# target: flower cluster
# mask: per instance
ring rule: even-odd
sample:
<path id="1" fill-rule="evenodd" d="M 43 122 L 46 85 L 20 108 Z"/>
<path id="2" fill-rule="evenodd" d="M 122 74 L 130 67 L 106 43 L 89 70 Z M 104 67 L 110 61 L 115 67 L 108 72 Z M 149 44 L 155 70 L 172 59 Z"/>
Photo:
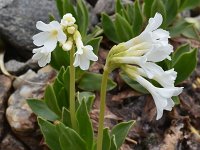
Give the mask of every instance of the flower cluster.
<path id="1" fill-rule="evenodd" d="M 76 21 L 72 14 L 69 13 L 65 14 L 61 20 L 61 23 L 57 22 L 58 21 L 53 21 L 48 24 L 43 23 L 42 21 L 38 21 L 36 24 L 36 28 L 43 31 L 33 36 L 33 43 L 40 48 L 38 48 L 33 49 L 34 56 L 31 58 L 37 61 L 38 61 L 39 66 L 42 67 L 44 66 L 51 61 L 51 52 L 56 49 L 58 42 L 64 51 L 69 51 L 74 47 L 72 46 L 76 46 L 77 50 L 75 54 L 75 58 L 74 65 L 75 67 L 80 66 L 81 70 L 86 70 L 89 68 L 90 60 L 97 61 L 98 57 L 93 53 L 93 47 L 89 45 L 84 46 L 82 40 L 82 38 L 75 24 Z"/>
<path id="2" fill-rule="evenodd" d="M 127 75 L 135 80 L 148 90 L 151 94 L 155 102 L 157 110 L 157 120 L 161 118 L 163 114 L 163 110 L 171 110 L 174 105 L 174 103 L 171 97 L 179 95 L 182 91 L 182 87 L 174 87 L 174 82 L 178 74 L 173 69 L 165 71 L 158 65 L 156 63 L 164 60 L 165 59 L 171 59 L 170 54 L 172 53 L 173 49 L 172 45 L 169 44 L 168 40 L 170 37 L 168 31 L 158 28 L 161 26 L 163 19 L 161 14 L 156 13 L 154 18 L 150 18 L 147 26 L 143 32 L 138 36 L 126 42 L 120 44 L 116 46 L 111 50 L 109 55 L 110 57 L 108 64 L 116 64 L 113 66 L 119 66 Z M 158 82 L 162 87 L 156 87 L 146 79 L 152 79 Z"/>

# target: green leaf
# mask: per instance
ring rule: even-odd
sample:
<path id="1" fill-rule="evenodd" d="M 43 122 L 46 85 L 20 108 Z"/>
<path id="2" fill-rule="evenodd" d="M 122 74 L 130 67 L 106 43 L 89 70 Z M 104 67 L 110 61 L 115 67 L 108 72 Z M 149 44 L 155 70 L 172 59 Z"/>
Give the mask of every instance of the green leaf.
<path id="1" fill-rule="evenodd" d="M 61 0 L 56 0 L 56 3 L 60 17 L 64 16 L 63 15 L 63 1 Z"/>
<path id="2" fill-rule="evenodd" d="M 87 108 L 85 101 L 82 101 L 80 106 L 78 108 L 76 114 L 77 119 L 79 128 L 79 134 L 83 140 L 85 140 L 87 147 L 88 150 L 92 149 L 93 145 L 93 129 L 91 121 L 88 113 Z"/>
<path id="3" fill-rule="evenodd" d="M 122 9 L 123 11 L 123 6 L 121 2 L 121 0 L 116 0 L 115 5 L 115 12 L 120 14 L 121 12 Z"/>
<path id="4" fill-rule="evenodd" d="M 200 5 L 200 0 L 180 0 L 180 4 L 179 11 L 182 11 L 186 9 L 190 9 L 196 7 Z"/>
<path id="5" fill-rule="evenodd" d="M 94 53 L 97 55 L 98 53 L 99 48 L 101 40 L 102 40 L 102 37 L 98 37 L 96 38 L 92 38 L 89 42 L 88 40 L 87 45 L 91 45 L 93 48 Z"/>
<path id="6" fill-rule="evenodd" d="M 69 57 L 70 59 L 69 55 L 69 52 L 64 51 L 60 46 L 55 47 L 57 48 L 52 52 L 51 63 L 50 61 L 51 66 L 57 70 L 60 70 L 61 67 L 64 66 L 66 67 L 69 66 L 69 59 L 70 61 Z"/>
<path id="7" fill-rule="evenodd" d="M 83 39 L 84 39 L 85 35 L 86 35 L 89 22 L 89 18 L 88 11 L 84 2 L 82 1 L 84 0 L 78 0 L 77 3 L 77 18 L 76 18 L 79 29 L 77 30 L 79 30 L 81 34 Z"/>
<path id="8" fill-rule="evenodd" d="M 132 14 L 133 16 L 133 24 L 132 28 L 133 26 L 133 30 L 134 36 L 135 36 L 139 35 L 143 26 L 143 19 L 141 10 L 138 0 L 136 0 L 134 4 L 134 13 Z"/>
<path id="9" fill-rule="evenodd" d="M 101 17 L 102 19 L 101 23 L 102 21 L 102 26 L 104 33 L 107 37 L 107 38 L 116 43 L 119 43 L 119 41 L 117 37 L 117 33 L 115 32 L 117 32 L 113 22 L 112 21 L 108 15 L 104 13 L 103 12 Z"/>
<path id="10" fill-rule="evenodd" d="M 163 21 L 162 26 L 166 26 L 165 20 L 166 16 L 166 14 L 165 5 L 164 5 L 162 0 L 154 0 L 154 1 L 151 8 L 151 17 L 154 16 L 157 12 L 161 14 L 162 14 L 163 18 Z"/>
<path id="11" fill-rule="evenodd" d="M 45 141 L 51 150 L 61 150 L 61 148 L 59 142 L 59 138 L 60 134 L 58 133 L 57 132 L 55 125 L 54 125 L 47 121 L 41 118 L 38 118 L 38 123 L 39 125 L 45 140 Z"/>
<path id="12" fill-rule="evenodd" d="M 72 0 L 63 0 L 63 14 L 70 13 L 76 18 L 77 16 L 77 14 L 74 8 Z M 61 15 L 61 17 L 62 17 L 62 16 Z"/>
<path id="13" fill-rule="evenodd" d="M 94 73 L 88 72 L 86 72 L 82 77 L 80 80 L 78 84 L 78 88 L 79 88 L 86 91 L 100 91 L 101 85 L 102 76 L 103 75 Z M 110 79 L 108 79 L 107 89 L 108 91 L 114 89 L 116 87 L 116 83 Z M 92 80 L 92 84 L 87 84 L 91 82 Z"/>
<path id="14" fill-rule="evenodd" d="M 144 13 L 146 17 L 147 18 L 153 17 L 151 15 L 152 8 L 152 4 L 153 4 L 155 0 L 144 0 Z"/>
<path id="15" fill-rule="evenodd" d="M 111 141 L 110 150 L 118 150 L 117 146 L 116 141 L 115 135 L 112 135 Z"/>
<path id="16" fill-rule="evenodd" d="M 176 62 L 173 66 L 173 67 L 177 73 L 177 77 L 175 83 L 176 84 L 177 84 L 183 81 L 190 76 L 190 75 L 194 70 L 196 68 L 197 62 L 197 49 L 194 49 L 189 52 L 187 52 L 182 55 L 181 56 Z"/>
<path id="17" fill-rule="evenodd" d="M 76 132 L 72 129 L 64 126 L 64 125 L 60 123 L 56 126 L 57 130 L 58 133 L 59 131 L 60 137 L 59 139 L 62 150 L 87 150 L 85 141 L 79 136 L 77 132 Z"/>
<path id="18" fill-rule="evenodd" d="M 48 107 L 58 115 L 60 116 L 61 114 L 61 110 L 59 109 L 57 100 L 53 89 L 52 85 L 48 85 L 45 91 L 44 99 L 46 104 L 47 104 Z"/>
<path id="19" fill-rule="evenodd" d="M 47 120 L 54 121 L 59 119 L 59 117 L 51 110 L 49 108 L 44 102 L 45 101 L 34 99 L 28 99 L 27 102 L 29 106 L 36 115 L 41 117 Z"/>
<path id="20" fill-rule="evenodd" d="M 200 38 L 198 30 L 195 28 L 193 24 L 190 24 L 184 31 L 183 29 L 182 35 L 186 36 L 185 37 L 194 39 L 200 41 Z"/>
<path id="21" fill-rule="evenodd" d="M 119 40 L 120 42 L 124 42 L 127 41 L 133 37 L 132 30 L 131 26 L 126 19 L 123 18 L 120 14 L 116 14 L 115 22 L 115 26 L 117 33 L 116 31 Z M 111 29 L 110 33 L 112 31 Z"/>
<path id="22" fill-rule="evenodd" d="M 109 129 L 108 128 L 104 128 L 103 133 L 103 138 L 102 149 L 105 150 L 110 150 L 111 142 L 109 131 Z"/>
<path id="23" fill-rule="evenodd" d="M 118 150 L 124 142 L 127 135 L 129 131 L 133 125 L 135 121 L 130 121 L 128 122 L 124 122 L 120 123 L 113 127 L 112 132 L 111 130 L 111 135 L 115 135 L 115 139 L 117 147 Z"/>
<path id="24" fill-rule="evenodd" d="M 182 20 L 180 20 L 173 25 L 173 26 L 168 29 L 170 33 L 171 38 L 172 37 L 176 37 L 181 35 L 182 31 L 186 29 L 188 26 L 190 24 Z"/>
<path id="25" fill-rule="evenodd" d="M 137 91 L 144 94 L 148 94 L 149 92 L 143 87 L 138 83 L 132 79 L 128 77 L 125 73 L 120 73 L 120 76 L 125 82 L 127 84 L 132 88 Z"/>
<path id="26" fill-rule="evenodd" d="M 71 128 L 72 126 L 71 122 L 71 118 L 69 110 L 63 107 L 62 112 L 62 121 L 65 126 L 66 124 L 66 126 Z"/>
<path id="27" fill-rule="evenodd" d="M 170 12 L 171 13 L 167 13 L 166 16 L 166 24 L 168 25 L 172 23 L 172 22 L 175 18 L 178 12 L 178 6 L 179 8 L 178 4 L 178 0 L 166 0 L 165 2 L 166 12 Z"/>
<path id="28" fill-rule="evenodd" d="M 178 96 L 173 96 L 175 97 L 172 97 L 173 102 L 174 100 L 175 105 L 176 105 L 180 104 L 180 100 Z"/>
<path id="29" fill-rule="evenodd" d="M 85 100 L 85 102 L 87 106 L 87 108 L 89 113 L 91 109 L 95 98 L 95 94 L 91 92 L 81 92 L 79 93 L 78 91 L 78 97 L 77 95 L 79 104 L 81 104 L 82 100 Z"/>
<path id="30" fill-rule="evenodd" d="M 176 49 L 172 56 L 172 65 L 174 65 L 180 57 L 182 55 L 185 53 L 190 51 L 190 45 L 189 44 L 186 44 L 182 45 Z"/>

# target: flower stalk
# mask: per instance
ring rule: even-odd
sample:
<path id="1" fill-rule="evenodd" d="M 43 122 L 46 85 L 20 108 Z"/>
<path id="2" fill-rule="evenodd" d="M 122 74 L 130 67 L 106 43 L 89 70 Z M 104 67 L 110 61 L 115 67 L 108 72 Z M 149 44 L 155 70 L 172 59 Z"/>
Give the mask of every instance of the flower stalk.
<path id="1" fill-rule="evenodd" d="M 75 67 L 73 65 L 74 60 L 74 56 L 75 50 L 73 45 L 72 48 L 70 51 L 70 104 L 69 109 L 71 118 L 72 128 L 76 130 L 77 128 L 76 120 L 75 111 Z"/>
<path id="2" fill-rule="evenodd" d="M 101 86 L 100 99 L 100 107 L 99 122 L 98 130 L 97 143 L 97 150 L 102 150 L 103 135 L 104 123 L 104 118 L 106 103 L 106 95 L 107 83 L 109 72 L 107 67 L 104 68 L 104 72 L 103 74 Z"/>

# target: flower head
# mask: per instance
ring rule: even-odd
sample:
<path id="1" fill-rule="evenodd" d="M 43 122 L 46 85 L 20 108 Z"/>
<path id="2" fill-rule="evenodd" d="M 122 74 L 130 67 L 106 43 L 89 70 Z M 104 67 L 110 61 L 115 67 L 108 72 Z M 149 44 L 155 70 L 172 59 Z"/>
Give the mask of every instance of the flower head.
<path id="1" fill-rule="evenodd" d="M 56 48 L 58 40 L 60 43 L 64 43 L 65 42 L 67 38 L 61 27 L 61 26 L 57 21 L 53 21 L 48 24 L 43 23 L 42 21 L 38 21 L 36 24 L 36 28 L 43 31 L 33 36 L 33 43 L 37 46 L 43 46 L 50 51 L 52 51 Z"/>
<path id="2" fill-rule="evenodd" d="M 71 13 L 68 13 L 64 15 L 61 21 L 61 25 L 65 27 L 72 26 L 76 21 L 74 17 L 73 17 Z"/>
<path id="3" fill-rule="evenodd" d="M 34 55 L 33 55 L 32 59 L 38 61 L 38 63 L 40 67 L 44 67 L 47 63 L 50 63 L 51 57 L 51 52 L 46 49 L 47 48 L 43 46 L 43 47 L 38 48 L 34 49 L 33 50 Z"/>
<path id="4" fill-rule="evenodd" d="M 90 64 L 90 60 L 95 61 L 99 60 L 98 59 L 98 57 L 94 54 L 93 49 L 94 48 L 90 45 L 88 45 L 84 46 L 82 40 L 81 41 L 81 36 L 79 32 L 77 30 L 74 36 L 75 41 L 76 43 L 77 51 L 75 55 L 75 59 L 74 64 L 75 67 L 80 66 L 80 67 L 82 70 L 86 70 L 88 69 Z"/>

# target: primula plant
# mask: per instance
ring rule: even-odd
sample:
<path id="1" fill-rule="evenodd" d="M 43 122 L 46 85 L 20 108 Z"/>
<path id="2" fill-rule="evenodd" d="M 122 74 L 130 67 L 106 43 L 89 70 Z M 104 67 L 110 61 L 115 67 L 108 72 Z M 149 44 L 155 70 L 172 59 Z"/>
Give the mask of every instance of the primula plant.
<path id="1" fill-rule="evenodd" d="M 173 54 L 173 46 L 169 43 L 170 33 L 164 29 L 165 23 L 163 18 L 164 16 L 157 12 L 149 19 L 145 29 L 143 29 L 134 23 L 133 27 L 130 31 L 135 31 L 127 37 L 119 40 L 112 41 L 119 43 L 111 48 L 108 54 L 102 75 L 89 72 L 90 62 L 98 60 L 97 51 L 102 38 L 98 36 L 102 31 L 98 26 L 88 35 L 88 11 L 84 2 L 80 0 L 74 6 L 69 0 L 57 0 L 57 5 L 62 18 L 60 22 L 54 20 L 51 15 L 51 22 L 47 24 L 41 21 L 36 22 L 36 28 L 42 32 L 33 36 L 33 43 L 38 47 L 33 50 L 34 56 L 31 58 L 37 61 L 40 67 L 43 67 L 49 63 L 58 71 L 57 77 L 53 83 L 47 86 L 43 100 L 33 99 L 26 100 L 33 111 L 38 117 L 38 122 L 46 143 L 50 149 L 55 150 L 118 150 L 122 146 L 129 131 L 133 125 L 135 121 L 122 122 L 116 125 L 111 129 L 104 127 L 104 122 L 106 102 L 106 92 L 114 88 L 117 84 L 109 78 L 109 74 L 116 69 L 120 69 L 122 78 L 132 87 L 142 92 L 151 94 L 155 103 L 157 113 L 156 120 L 159 120 L 163 115 L 164 110 L 171 111 L 175 104 L 173 99 L 179 95 L 182 91 L 184 87 L 177 87 L 176 84 L 184 80 L 195 69 L 197 49 L 190 50 L 189 45 L 183 45 Z M 128 7 L 129 17 L 125 18 L 126 11 L 118 0 L 115 5 L 119 13 L 116 13 L 116 27 L 125 22 L 124 18 L 129 19 L 132 14 L 136 16 L 143 16 L 140 10 L 138 1 L 136 1 L 133 7 L 133 11 Z M 97 137 L 94 133 L 92 122 L 89 114 L 96 95 L 90 91 L 96 91 L 100 90 L 100 106 L 98 130 Z M 104 15 L 102 25 L 105 33 L 111 40 L 115 37 L 108 35 L 108 31 L 117 35 L 123 33 L 128 32 L 130 28 L 126 28 L 127 22 L 124 26 L 123 31 L 121 27 L 112 32 L 110 26 L 105 26 L 105 18 L 109 23 L 113 23 Z M 187 58 L 194 56 L 193 66 L 188 67 L 185 73 L 181 74 L 183 65 L 188 63 Z M 133 81 L 141 86 L 136 88 L 136 84 L 130 83 Z"/>

